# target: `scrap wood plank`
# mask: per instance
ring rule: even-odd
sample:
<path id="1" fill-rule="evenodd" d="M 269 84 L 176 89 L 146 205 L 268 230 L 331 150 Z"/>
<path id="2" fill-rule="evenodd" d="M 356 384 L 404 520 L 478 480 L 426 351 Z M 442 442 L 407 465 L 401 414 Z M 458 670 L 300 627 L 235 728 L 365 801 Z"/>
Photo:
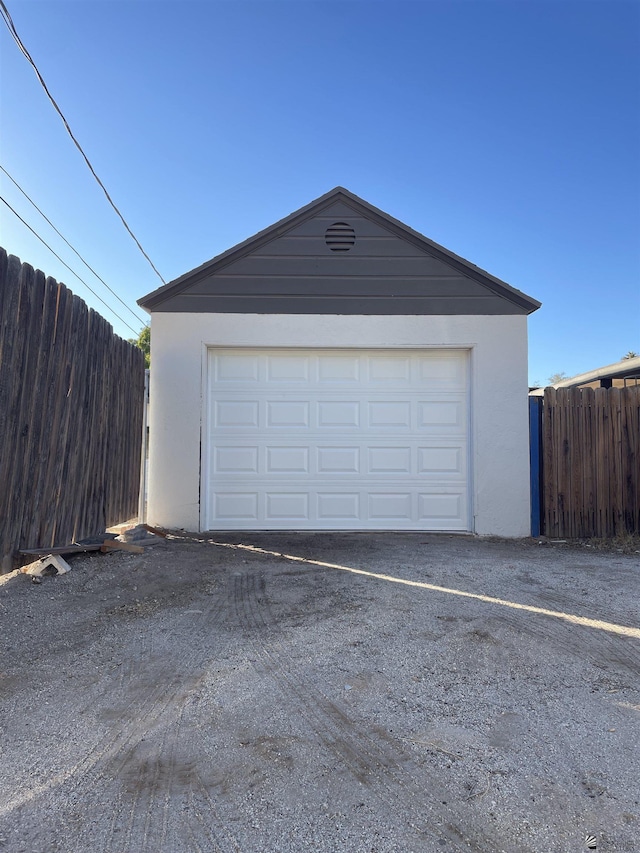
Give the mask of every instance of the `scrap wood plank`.
<path id="1" fill-rule="evenodd" d="M 167 533 L 160 529 L 153 526 L 147 524 L 143 524 L 144 529 L 153 534 L 163 538 L 167 538 Z"/>
<path id="2" fill-rule="evenodd" d="M 85 544 L 72 544 L 64 546 L 44 548 L 28 549 L 20 549 L 18 553 L 25 556 L 38 556 L 63 555 L 77 553 L 81 553 L 100 550 L 103 543 Z"/>
<path id="3" fill-rule="evenodd" d="M 143 547 L 116 540 L 106 540 L 100 547 L 101 553 L 106 553 L 111 550 L 122 550 L 134 553 L 143 553 L 144 549 Z"/>

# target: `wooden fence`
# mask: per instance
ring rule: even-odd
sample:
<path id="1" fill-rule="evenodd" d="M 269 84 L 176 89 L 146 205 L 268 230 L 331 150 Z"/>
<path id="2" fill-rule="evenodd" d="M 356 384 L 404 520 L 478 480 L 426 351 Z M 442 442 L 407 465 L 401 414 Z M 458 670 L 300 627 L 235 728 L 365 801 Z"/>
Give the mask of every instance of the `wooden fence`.
<path id="1" fill-rule="evenodd" d="M 7 570 L 13 566 L 19 549 L 61 546 L 104 531 L 106 527 L 137 516 L 145 366 L 142 351 L 115 335 L 109 323 L 63 285 L 0 249 L 0 569 Z"/>
<path id="2" fill-rule="evenodd" d="M 542 532 L 554 538 L 613 537 L 630 533 L 640 535 L 640 387 L 603 389 L 545 389 L 541 428 L 542 458 L 540 488 Z"/>

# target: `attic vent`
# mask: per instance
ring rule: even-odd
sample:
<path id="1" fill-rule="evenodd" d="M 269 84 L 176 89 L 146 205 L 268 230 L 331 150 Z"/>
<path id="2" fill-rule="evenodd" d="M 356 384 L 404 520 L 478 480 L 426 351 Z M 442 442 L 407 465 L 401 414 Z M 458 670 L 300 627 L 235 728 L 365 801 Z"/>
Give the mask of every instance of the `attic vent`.
<path id="1" fill-rule="evenodd" d="M 329 226 L 325 234 L 325 242 L 329 249 L 334 252 L 346 252 L 350 250 L 355 243 L 355 234 L 354 230 L 349 224 L 342 222 L 338 222 Z"/>

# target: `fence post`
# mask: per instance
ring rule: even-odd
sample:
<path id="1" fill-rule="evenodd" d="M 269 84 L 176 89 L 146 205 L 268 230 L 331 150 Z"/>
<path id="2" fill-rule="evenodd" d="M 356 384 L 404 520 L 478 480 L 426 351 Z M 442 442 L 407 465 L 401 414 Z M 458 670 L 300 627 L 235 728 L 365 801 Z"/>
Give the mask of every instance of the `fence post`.
<path id="1" fill-rule="evenodd" d="M 144 392 L 144 397 L 142 423 L 142 441 L 141 452 L 140 475 L 140 484 L 138 510 L 138 522 L 143 525 L 146 521 L 146 504 L 147 482 L 147 454 L 148 442 L 147 438 L 148 420 L 149 390 L 149 369 L 145 369 Z"/>
<path id="2" fill-rule="evenodd" d="M 542 413 L 544 402 L 544 398 L 529 396 L 530 462 L 530 487 L 531 509 L 531 536 L 536 537 L 541 535 L 541 526 L 542 512 L 541 499 L 542 493 L 541 489 L 542 475 Z"/>

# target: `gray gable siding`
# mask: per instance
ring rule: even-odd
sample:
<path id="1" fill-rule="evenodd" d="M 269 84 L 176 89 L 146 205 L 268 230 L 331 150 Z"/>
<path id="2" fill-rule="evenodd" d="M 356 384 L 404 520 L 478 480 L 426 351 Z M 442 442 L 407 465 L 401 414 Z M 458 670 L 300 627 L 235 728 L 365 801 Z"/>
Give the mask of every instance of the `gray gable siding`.
<path id="1" fill-rule="evenodd" d="M 539 306 L 535 301 L 395 221 L 343 190 L 336 190 L 323 199 L 253 238 L 141 300 L 140 304 L 152 311 L 226 313 L 419 314 L 526 314 Z M 334 252 L 325 243 L 325 232 L 337 222 L 347 223 L 353 230 L 355 242 L 348 251 Z"/>

